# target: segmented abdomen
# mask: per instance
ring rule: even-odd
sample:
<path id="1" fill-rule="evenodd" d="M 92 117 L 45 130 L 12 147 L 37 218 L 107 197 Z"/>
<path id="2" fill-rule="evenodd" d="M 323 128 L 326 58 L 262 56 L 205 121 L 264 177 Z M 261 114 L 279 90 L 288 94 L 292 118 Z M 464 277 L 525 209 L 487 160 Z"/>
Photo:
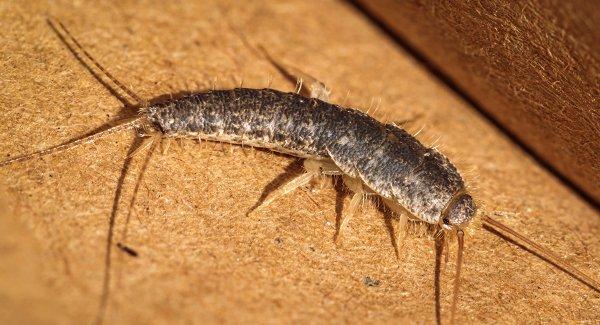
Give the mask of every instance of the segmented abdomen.
<path id="1" fill-rule="evenodd" d="M 393 125 L 381 123 L 360 111 L 331 104 L 316 99 L 270 89 L 257 89 L 240 88 L 229 90 L 220 90 L 198 93 L 164 104 L 150 107 L 148 113 L 149 119 L 167 136 L 194 137 L 267 148 L 301 157 L 317 159 L 330 159 L 345 173 L 354 177 L 359 177 L 374 191 L 383 197 L 395 199 L 416 216 L 428 222 L 437 223 L 441 212 L 455 193 L 463 188 L 464 184 L 456 170 L 443 155 L 434 150 L 426 148 L 407 132 Z"/>

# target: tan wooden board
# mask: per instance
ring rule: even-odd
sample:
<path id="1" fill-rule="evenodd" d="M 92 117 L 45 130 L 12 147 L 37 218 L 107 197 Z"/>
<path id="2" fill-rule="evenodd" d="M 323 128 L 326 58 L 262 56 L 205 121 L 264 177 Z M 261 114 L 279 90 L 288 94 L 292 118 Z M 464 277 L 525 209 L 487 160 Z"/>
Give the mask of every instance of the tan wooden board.
<path id="1" fill-rule="evenodd" d="M 100 62 L 145 99 L 196 86 L 211 87 L 216 77 L 217 87 L 233 87 L 242 79 L 247 87 L 270 87 L 286 90 L 294 89 L 267 63 L 256 58 L 227 26 L 225 18 L 281 60 L 289 62 L 326 82 L 333 90 L 332 101 L 363 109 L 381 99 L 377 116 L 395 120 L 418 118 L 411 128 L 426 127 L 420 136 L 426 144 L 439 137 L 440 150 L 453 160 L 477 187 L 473 191 L 484 211 L 535 239 L 589 274 L 600 278 L 600 215 L 539 165 L 455 94 L 438 81 L 351 6 L 341 2 L 282 2 L 222 3 L 226 17 L 214 2 L 196 1 L 166 5 L 158 3 L 6 3 L 1 4 L 0 72 L 0 155 L 27 153 L 85 133 L 116 117 L 122 105 L 91 77 L 52 33 L 45 20 L 48 15 L 60 18 Z M 149 166 L 124 240 L 126 210 L 143 154 L 135 156 L 131 173 L 126 177 L 114 231 L 114 242 L 123 242 L 140 253 L 136 259 L 113 247 L 110 293 L 105 320 L 110 323 L 389 323 L 401 321 L 434 321 L 433 278 L 433 242 L 428 238 L 410 237 L 397 260 L 384 216 L 369 202 L 351 222 L 342 246 L 334 245 L 336 191 L 328 180 L 279 201 L 252 218 L 244 216 L 263 190 L 293 159 L 263 151 L 187 141 L 180 147 L 174 143 L 166 154 L 155 154 Z M 67 152 L 0 169 L 0 319 L 4 323 L 90 323 L 98 313 L 103 282 L 108 225 L 117 182 L 133 132 L 125 132 Z M 468 237 L 458 320 L 471 322 L 520 322 L 595 321 L 600 315 L 600 295 L 547 263 L 479 228 Z M 443 277 L 443 316 L 448 319 L 453 257 Z M 379 286 L 365 286 L 366 276 L 379 281 Z"/>

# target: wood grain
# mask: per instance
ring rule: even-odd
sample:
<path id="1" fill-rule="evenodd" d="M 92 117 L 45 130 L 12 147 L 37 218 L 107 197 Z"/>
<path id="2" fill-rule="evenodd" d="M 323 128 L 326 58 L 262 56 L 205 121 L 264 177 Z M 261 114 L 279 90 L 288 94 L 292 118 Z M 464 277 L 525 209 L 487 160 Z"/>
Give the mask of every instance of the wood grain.
<path id="1" fill-rule="evenodd" d="M 583 271 L 600 278 L 600 214 L 544 169 L 464 101 L 436 79 L 350 5 L 331 1 L 254 2 L 243 5 L 220 1 L 225 17 L 215 2 L 189 1 L 175 4 L 120 2 L 107 3 L 83 2 L 4 2 L 1 6 L 0 70 L 2 74 L 0 101 L 0 155 L 26 153 L 76 137 L 117 117 L 122 105 L 95 81 L 64 47 L 46 24 L 47 14 L 61 19 L 100 62 L 144 98 L 196 87 L 211 87 L 217 76 L 217 87 L 233 87 L 243 78 L 247 87 L 271 87 L 284 90 L 294 89 L 269 64 L 253 55 L 227 26 L 225 18 L 276 56 L 321 79 L 333 88 L 333 101 L 365 109 L 382 98 L 376 116 L 393 120 L 417 119 L 410 128 L 426 127 L 419 137 L 429 144 L 440 135 L 441 148 L 468 176 L 483 210 L 552 249 Z M 123 187 L 123 198 L 115 220 L 114 243 L 121 242 L 140 253 L 137 259 L 113 247 L 110 290 L 105 321 L 111 323 L 378 323 L 434 321 L 433 281 L 434 245 L 430 238 L 410 236 L 397 260 L 384 216 L 369 202 L 351 222 L 342 246 L 334 245 L 337 193 L 329 180 L 272 204 L 267 210 L 251 218 L 244 216 L 267 184 L 293 162 L 291 158 L 246 148 L 184 142 L 152 157 L 139 193 L 134 216 L 126 223 L 127 207 L 143 155 L 136 155 Z M 102 291 L 108 227 L 115 189 L 134 132 L 114 135 L 68 152 L 0 169 L 0 323 L 92 323 L 97 315 Z M 537 258 L 476 227 L 467 238 L 463 284 L 458 319 L 465 322 L 592 322 L 600 317 L 600 295 Z M 449 264 L 442 278 L 443 315 L 447 321 L 453 270 Z"/>

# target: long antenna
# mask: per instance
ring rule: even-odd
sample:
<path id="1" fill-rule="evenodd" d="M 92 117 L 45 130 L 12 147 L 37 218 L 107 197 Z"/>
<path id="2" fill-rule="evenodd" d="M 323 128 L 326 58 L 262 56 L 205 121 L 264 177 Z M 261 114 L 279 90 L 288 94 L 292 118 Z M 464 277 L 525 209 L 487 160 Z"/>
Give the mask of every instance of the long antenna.
<path id="1" fill-rule="evenodd" d="M 435 310 L 436 324 L 441 325 L 441 280 L 441 263 L 444 249 L 445 237 L 445 233 L 441 230 L 435 237 L 435 256 L 434 279 L 434 292 Z"/>
<path id="2" fill-rule="evenodd" d="M 461 282 L 460 277 L 463 259 L 464 243 L 464 235 L 463 231 L 459 229 L 457 232 L 457 237 L 458 247 L 455 277 L 454 283 L 453 294 L 453 299 L 451 309 L 451 324 L 454 324 L 455 322 L 456 309 L 457 305 L 459 290 Z"/>
<path id="3" fill-rule="evenodd" d="M 71 46 L 66 40 L 66 39 L 59 30 L 56 25 L 57 23 L 67 37 L 75 46 L 78 49 L 82 52 L 84 56 L 90 60 L 94 66 L 100 70 L 105 75 L 118 87 L 132 98 L 139 104 L 146 102 L 143 99 L 123 84 L 110 73 L 99 63 L 94 59 L 91 55 L 77 40 L 70 32 L 62 22 L 55 18 L 47 18 L 47 22 L 53 30 L 59 37 L 68 48 L 78 59 L 80 58 L 77 52 Z M 108 90 L 115 91 L 112 88 Z M 52 21 L 54 20 L 56 24 Z"/>
<path id="4" fill-rule="evenodd" d="M 0 167 L 1 167 L 15 163 L 24 161 L 68 150 L 80 145 L 91 143 L 98 139 L 106 136 L 115 133 L 134 128 L 140 125 L 145 116 L 136 116 L 136 117 L 124 119 L 117 125 L 104 130 L 98 131 L 89 135 L 65 142 L 65 143 L 25 155 L 19 156 L 0 162 Z"/>
<path id="5" fill-rule="evenodd" d="M 572 275 L 596 291 L 600 293 L 600 284 L 589 276 L 577 269 L 554 253 L 538 244 L 530 239 L 496 220 L 488 216 L 483 216 L 482 218 L 485 224 L 497 229 L 504 231 L 521 240 L 536 249 L 536 253 L 542 254 L 551 261 L 550 262 L 561 268 L 566 272 Z"/>

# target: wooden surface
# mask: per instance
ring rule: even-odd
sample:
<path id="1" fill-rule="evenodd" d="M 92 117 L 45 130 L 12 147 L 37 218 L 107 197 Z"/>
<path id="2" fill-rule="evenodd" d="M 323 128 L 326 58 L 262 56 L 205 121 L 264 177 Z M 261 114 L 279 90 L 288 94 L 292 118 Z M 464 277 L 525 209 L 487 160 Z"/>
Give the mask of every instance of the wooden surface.
<path id="1" fill-rule="evenodd" d="M 600 2 L 580 0 L 534 0 L 511 2 L 501 1 L 465 1 L 419 0 L 402 1 L 390 0 L 359 0 L 362 6 L 384 22 L 473 100 L 495 120 L 546 163 L 584 192 L 596 203 L 600 203 L 600 77 L 600 31 L 597 27 L 600 17 Z"/>
<path id="2" fill-rule="evenodd" d="M 245 87 L 265 87 L 271 75 L 273 89 L 294 89 L 272 67 L 249 52 L 224 22 L 228 19 L 252 40 L 268 48 L 272 55 L 315 75 L 333 88 L 332 101 L 364 109 L 381 99 L 377 116 L 392 120 L 417 119 L 410 128 L 426 127 L 419 137 L 430 144 L 439 136 L 441 148 L 467 174 L 483 213 L 492 215 L 547 246 L 585 272 L 600 278 L 600 215 L 522 151 L 467 104 L 438 81 L 352 7 L 342 2 L 253 2 L 242 7 L 224 2 L 225 17 L 212 2 L 198 1 L 173 5 L 120 3 L 99 5 L 85 2 L 46 4 L 4 2 L 1 6 L 0 66 L 2 89 L 0 93 L 0 155 L 27 153 L 83 134 L 117 117 L 122 105 L 94 80 L 52 33 L 45 21 L 47 14 L 60 18 L 90 51 L 120 79 L 146 99 L 198 86 L 210 87 L 217 76 L 217 87 L 233 87 L 243 78 Z M 143 154 L 136 155 L 123 187 L 123 198 L 115 222 L 114 243 L 122 242 L 140 253 L 136 259 L 113 247 L 110 289 L 105 319 L 106 323 L 385 323 L 434 321 L 433 278 L 433 243 L 430 238 L 410 236 L 397 260 L 385 218 L 370 202 L 351 222 L 342 246 L 333 244 L 336 219 L 335 190 L 328 180 L 279 201 L 254 217 L 245 217 L 245 211 L 255 203 L 264 187 L 294 160 L 266 152 L 189 141 L 153 157 L 138 195 L 135 214 L 126 225 L 126 210 Z M 91 323 L 97 318 L 104 276 L 107 233 L 116 185 L 133 132 L 124 132 L 62 154 L 0 168 L 0 323 Z M 600 318 L 600 294 L 539 259 L 479 228 L 467 237 L 458 320 L 469 322 L 592 322 Z M 443 315 L 448 320 L 453 257 L 442 279 Z M 365 286 L 366 276 L 379 281 L 379 286 Z"/>

